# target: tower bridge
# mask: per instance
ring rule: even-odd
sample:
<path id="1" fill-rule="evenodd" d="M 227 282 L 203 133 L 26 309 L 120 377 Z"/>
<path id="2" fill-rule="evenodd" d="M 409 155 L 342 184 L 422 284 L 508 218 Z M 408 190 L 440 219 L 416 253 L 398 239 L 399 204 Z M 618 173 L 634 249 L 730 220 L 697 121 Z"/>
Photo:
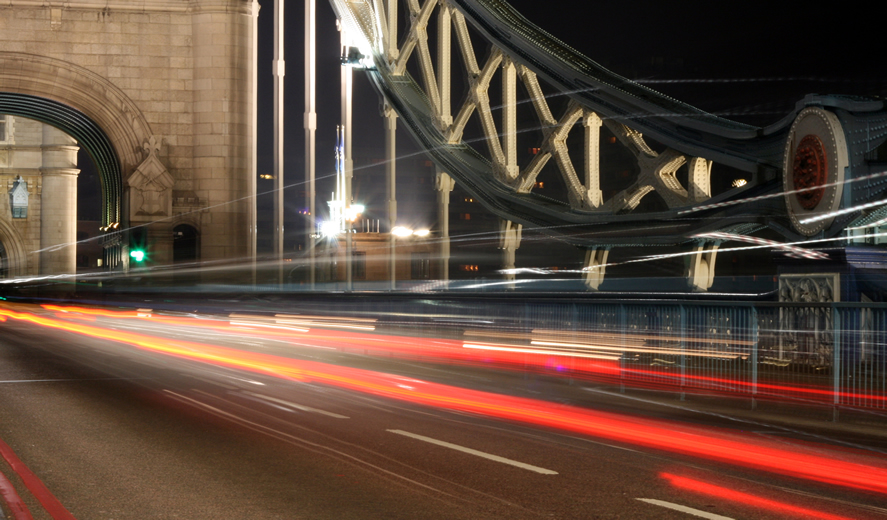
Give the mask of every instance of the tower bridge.
<path id="1" fill-rule="evenodd" d="M 456 183 L 501 220 L 499 245 L 506 270 L 512 268 L 524 227 L 543 229 L 586 251 L 586 286 L 600 287 L 611 247 L 667 244 L 696 252 L 688 274 L 690 287 L 702 291 L 711 286 L 719 243 L 767 229 L 789 242 L 837 237 L 844 229 L 876 224 L 885 217 L 881 204 L 887 180 L 875 159 L 887 139 L 887 112 L 881 100 L 815 94 L 799 100 L 794 111 L 768 127 L 756 127 L 717 117 L 613 73 L 541 29 L 501 0 L 331 0 L 348 47 L 343 60 L 364 69 L 384 101 L 387 164 L 393 187 L 396 119 L 400 120 L 436 165 L 442 277 L 446 277 L 449 253 L 448 196 Z M 94 158 L 102 180 L 104 241 L 113 262 L 125 259 L 121 230 L 141 226 L 156 245 L 158 264 L 172 261 L 172 228 L 185 224 L 199 234 L 200 256 L 204 261 L 255 258 L 257 2 L 219 0 L 118 2 L 103 0 L 57 3 L 38 0 L 12 0 L 0 10 L 0 113 L 46 122 L 72 136 Z M 27 274 L 26 248 L 14 227 L 2 226 L 0 232 L 10 275 Z M 603 137 L 622 146 L 633 162 L 628 182 L 600 159 Z M 567 187 L 562 201 L 539 193 L 535 186 L 554 175 Z M 518 164 L 518 143 L 538 151 L 528 164 Z M 388 199 L 388 228 L 397 222 L 393 192 Z M 354 171 L 349 152 L 343 163 L 349 180 Z M 552 98 L 568 98 L 563 109 Z M 306 129 L 317 122 L 306 115 Z"/>

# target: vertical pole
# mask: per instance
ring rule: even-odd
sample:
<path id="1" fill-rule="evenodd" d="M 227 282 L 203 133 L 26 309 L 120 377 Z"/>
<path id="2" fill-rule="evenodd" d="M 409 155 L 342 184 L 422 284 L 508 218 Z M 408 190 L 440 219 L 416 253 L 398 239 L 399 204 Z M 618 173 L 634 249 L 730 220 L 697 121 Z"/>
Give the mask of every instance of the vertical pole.
<path id="1" fill-rule="evenodd" d="M 316 0 L 305 0 L 305 112 L 304 117 L 305 139 L 305 167 L 307 186 L 307 207 L 308 213 L 306 221 L 306 249 L 308 253 L 309 269 L 309 289 L 313 290 L 316 282 L 315 234 L 316 230 L 315 204 L 316 200 L 315 184 L 316 166 L 316 132 L 317 126 L 316 103 Z"/>
<path id="2" fill-rule="evenodd" d="M 388 254 L 390 289 L 396 290 L 396 238 L 392 231 L 396 224 L 397 215 L 396 192 L 396 120 L 397 116 L 393 109 L 386 103 L 383 108 L 383 114 L 385 121 L 386 179 L 388 210 Z"/>
<path id="3" fill-rule="evenodd" d="M 626 346 L 627 325 L 626 310 L 624 304 L 619 304 L 619 326 L 622 349 L 622 353 L 620 357 L 620 393 L 625 393 L 625 368 Z"/>
<path id="4" fill-rule="evenodd" d="M 686 395 L 684 392 L 684 387 L 687 381 L 687 358 L 686 354 L 687 350 L 687 315 L 683 305 L 681 305 L 678 309 L 681 314 L 681 392 L 681 401 L 686 400 Z"/>
<path id="5" fill-rule="evenodd" d="M 832 326 L 833 328 L 833 358 L 832 362 L 833 390 L 833 422 L 839 421 L 839 406 L 841 402 L 840 396 L 841 392 L 841 339 L 842 323 L 840 310 L 833 305 L 830 310 L 833 316 Z"/>
<path id="6" fill-rule="evenodd" d="M 250 102 L 251 108 L 250 120 L 251 128 L 251 159 L 249 179 L 247 185 L 247 193 L 249 198 L 248 207 L 248 255 L 250 262 L 251 284 L 256 285 L 257 228 L 257 142 L 258 112 L 257 108 L 258 84 L 258 4 L 254 2 L 252 10 L 252 66 L 250 72 L 252 89 Z"/>
<path id="7" fill-rule="evenodd" d="M 277 281 L 279 285 L 283 285 L 284 213 L 283 193 L 284 187 L 284 148 L 283 144 L 284 132 L 284 84 L 285 66 L 283 40 L 284 0 L 275 0 L 274 29 L 275 46 L 273 66 L 274 84 L 274 153 L 273 164 L 275 184 L 274 205 L 274 225 L 275 229 L 274 246 L 277 263 Z"/>
<path id="8" fill-rule="evenodd" d="M 345 65 L 341 66 L 341 116 L 343 135 L 343 149 L 345 181 L 344 186 L 344 209 L 349 210 L 352 205 L 352 187 L 353 165 L 351 139 L 352 133 L 352 99 L 353 79 L 351 67 Z M 353 250 L 351 222 L 346 217 L 346 244 L 345 259 L 346 281 L 346 291 L 351 291 L 353 287 L 352 270 L 352 258 Z M 343 27 L 340 27 L 341 44 L 344 50 L 348 48 L 349 41 Z"/>
<path id="9" fill-rule="evenodd" d="M 756 399 L 758 391 L 758 370 L 759 348 L 759 326 L 756 307 L 752 307 L 751 310 L 752 344 L 752 350 L 750 359 L 752 366 L 752 399 L 751 406 L 753 410 L 756 409 Z"/>
<path id="10" fill-rule="evenodd" d="M 438 220 L 440 228 L 440 280 L 449 282 L 449 261 L 450 257 L 449 222 L 449 196 L 455 185 L 454 180 L 446 173 L 438 170 L 436 177 L 436 189 L 438 193 Z"/>

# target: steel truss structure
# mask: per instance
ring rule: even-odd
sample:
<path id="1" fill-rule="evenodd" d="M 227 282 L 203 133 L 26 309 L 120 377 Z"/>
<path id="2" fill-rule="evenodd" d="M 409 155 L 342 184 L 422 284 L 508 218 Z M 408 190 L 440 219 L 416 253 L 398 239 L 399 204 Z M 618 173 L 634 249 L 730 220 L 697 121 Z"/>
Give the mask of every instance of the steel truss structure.
<path id="1" fill-rule="evenodd" d="M 545 229 L 589 250 L 589 267 L 606 263 L 605 249 L 621 245 L 667 245 L 688 243 L 709 253 L 700 256 L 700 271 L 691 285 L 702 291 L 710 284 L 718 241 L 703 237 L 713 232 L 747 234 L 766 227 L 776 231 L 788 241 L 835 236 L 853 224 L 874 219 L 866 206 L 883 198 L 887 180 L 871 158 L 887 138 L 887 113 L 883 101 L 832 96 L 807 96 L 790 115 L 763 129 L 714 116 L 610 72 L 533 24 L 502 0 L 404 0 L 409 22 L 399 24 L 399 0 L 330 0 L 342 25 L 356 43 L 350 57 L 362 58 L 374 85 L 436 164 L 445 188 L 451 178 L 502 220 L 506 231 L 523 226 Z M 600 158 L 602 127 L 634 157 L 636 177 L 626 187 L 604 190 L 618 172 L 602 171 Z M 567 200 L 559 201 L 533 192 L 545 165 L 553 161 L 567 191 Z M 712 193 L 713 165 L 744 174 L 745 184 Z M 522 169 L 518 163 L 518 136 L 541 135 L 534 147 L 539 152 Z M 572 132 L 582 132 L 582 164 L 574 164 L 566 142 Z M 520 83 L 536 116 L 532 122 L 518 117 Z M 465 138 L 465 130 L 474 118 L 482 131 L 481 145 Z M 640 201 L 654 193 L 662 200 L 654 211 L 639 211 Z M 455 100 L 452 86 L 468 84 L 466 97 Z M 555 112 L 551 98 L 568 97 L 565 110 Z M 600 284 L 598 275 L 589 276 L 588 285 Z M 429 27 L 437 38 L 430 42 Z"/>

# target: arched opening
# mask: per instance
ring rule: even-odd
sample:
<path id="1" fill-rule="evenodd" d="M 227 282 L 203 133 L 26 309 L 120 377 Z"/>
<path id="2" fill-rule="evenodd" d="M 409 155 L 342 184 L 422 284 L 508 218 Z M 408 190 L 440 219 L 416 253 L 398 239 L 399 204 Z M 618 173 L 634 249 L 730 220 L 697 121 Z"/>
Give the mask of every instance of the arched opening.
<path id="1" fill-rule="evenodd" d="M 199 234 L 196 228 L 187 224 L 179 224 L 173 228 L 173 260 L 175 263 L 186 262 L 196 262 L 198 259 L 199 243 Z"/>
<path id="2" fill-rule="evenodd" d="M 4 92 L 0 92 L 0 113 L 32 119 L 59 129 L 74 138 L 92 159 L 98 172 L 102 190 L 102 225 L 107 226 L 121 221 L 122 176 L 120 161 L 113 145 L 103 130 L 91 119 L 81 112 L 61 103 L 52 100 L 29 95 Z"/>
<path id="3" fill-rule="evenodd" d="M 8 267 L 8 256 L 4 245 L 2 241 L 0 241 L 0 279 L 4 279 L 8 277 L 9 268 Z"/>
<path id="4" fill-rule="evenodd" d="M 98 229 L 121 229 L 121 209 L 122 185 L 121 164 L 114 147 L 104 131 L 91 119 L 81 112 L 57 101 L 24 94 L 0 92 L 0 113 L 22 119 L 39 122 L 59 130 L 74 140 L 80 149 L 78 163 L 83 162 L 88 172 L 92 173 L 94 180 L 90 184 L 90 190 L 98 193 L 83 208 L 96 208 L 90 212 L 90 220 L 95 219 L 94 225 L 88 226 L 92 234 L 82 247 L 78 245 L 75 255 L 77 260 L 66 267 L 55 266 L 58 262 L 54 260 L 44 266 L 41 261 L 41 271 L 49 272 L 83 270 L 87 268 L 113 268 L 119 264 L 122 247 L 119 241 L 103 239 L 98 236 L 103 233 Z M 75 180 L 72 197 L 77 198 L 77 185 L 90 179 Z M 96 251 L 90 251 L 95 258 L 84 259 L 91 253 L 81 250 L 91 244 Z M 77 222 L 70 222 L 71 226 L 77 231 Z M 44 177 L 44 188 L 51 188 Z M 74 200 L 75 207 L 80 205 Z"/>

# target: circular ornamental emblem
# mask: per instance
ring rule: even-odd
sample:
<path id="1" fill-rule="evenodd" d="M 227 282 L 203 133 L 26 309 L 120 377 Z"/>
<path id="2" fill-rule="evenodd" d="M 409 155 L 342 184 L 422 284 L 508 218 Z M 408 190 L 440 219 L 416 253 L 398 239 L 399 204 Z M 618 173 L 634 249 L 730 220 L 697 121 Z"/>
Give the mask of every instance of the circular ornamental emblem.
<path id="1" fill-rule="evenodd" d="M 800 206 L 807 210 L 813 210 L 822 199 L 825 191 L 824 185 L 828 178 L 828 166 L 825 148 L 820 138 L 811 134 L 803 137 L 797 147 L 794 158 L 792 171 L 794 187 L 796 191 L 795 196 Z"/>
<path id="2" fill-rule="evenodd" d="M 790 128 L 784 151 L 783 162 L 783 178 L 784 198 L 788 215 L 795 230 L 805 236 L 812 236 L 830 227 L 834 220 L 833 212 L 840 207 L 843 196 L 844 173 L 849 163 L 847 146 L 843 128 L 837 116 L 824 108 L 812 106 L 801 110 Z"/>

